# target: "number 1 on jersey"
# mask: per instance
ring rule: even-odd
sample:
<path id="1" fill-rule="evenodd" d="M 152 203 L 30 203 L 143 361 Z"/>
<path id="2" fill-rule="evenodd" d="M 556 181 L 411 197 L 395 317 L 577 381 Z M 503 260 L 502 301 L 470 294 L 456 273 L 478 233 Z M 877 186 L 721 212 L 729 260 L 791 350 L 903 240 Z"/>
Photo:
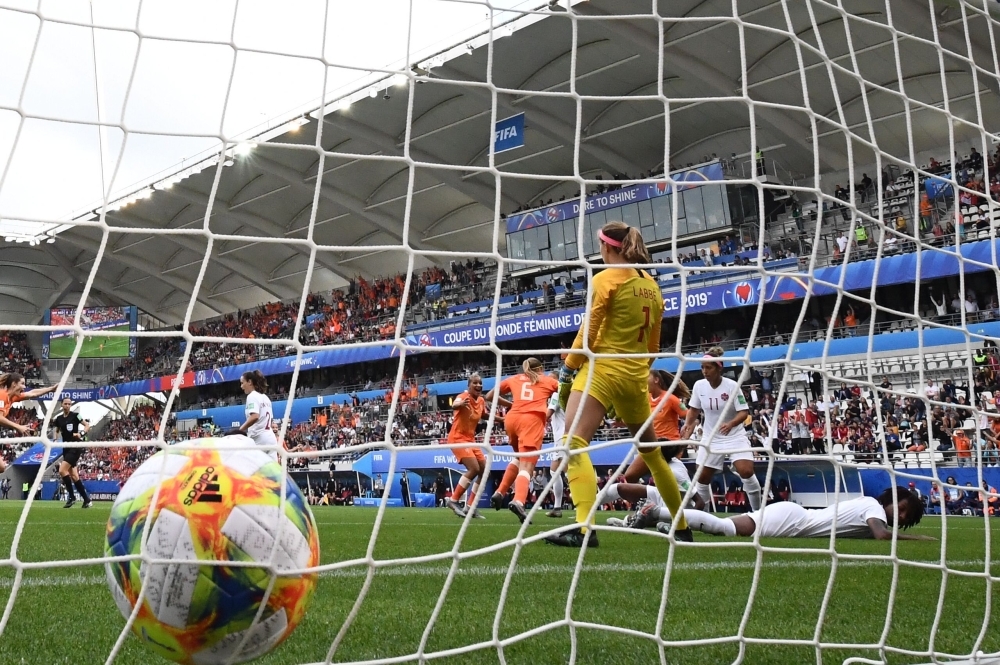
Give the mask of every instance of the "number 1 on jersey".
<path id="1" fill-rule="evenodd" d="M 638 342 L 643 342 L 645 335 L 650 323 L 650 307 L 645 305 L 642 309 L 644 314 L 645 318 L 644 322 L 639 332 Z"/>

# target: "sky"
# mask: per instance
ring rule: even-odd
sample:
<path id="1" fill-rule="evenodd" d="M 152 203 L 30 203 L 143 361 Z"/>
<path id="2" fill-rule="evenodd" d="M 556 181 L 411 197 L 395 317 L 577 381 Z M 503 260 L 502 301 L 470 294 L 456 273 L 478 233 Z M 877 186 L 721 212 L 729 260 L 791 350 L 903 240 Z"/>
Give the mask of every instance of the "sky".
<path id="1" fill-rule="evenodd" d="M 158 174 L 165 175 L 219 148 L 219 137 L 247 137 L 319 106 L 326 74 L 327 101 L 355 88 L 377 69 L 397 69 L 407 63 L 407 43 L 413 63 L 486 29 L 491 9 L 484 3 L 461 0 L 331 0 L 328 5 L 318 0 L 187 0 L 68 0 L 33 2 L 0 0 L 0 141 L 0 234 L 41 230 L 17 220 L 66 220 L 100 206 L 105 192 L 122 193 Z M 493 0 L 493 18 L 498 24 L 518 15 L 505 9 L 538 7 L 541 0 Z"/>
<path id="2" fill-rule="evenodd" d="M 11 234 L 35 234 L 51 227 L 23 220 L 65 221 L 100 206 L 105 194 L 129 192 L 158 175 L 165 176 L 220 148 L 220 137 L 249 137 L 320 106 L 326 73 L 326 99 L 336 98 L 378 75 L 370 69 L 399 69 L 407 62 L 407 43 L 415 63 L 487 29 L 490 8 L 484 3 L 455 0 L 331 0 L 329 4 L 316 0 L 231 0 L 67 0 L 34 2 L 0 1 L 0 135 L 0 241 Z M 538 7 L 542 0 L 493 0 L 493 22 L 502 23 L 518 16 L 502 9 Z M 94 403 L 81 403 L 81 413 L 96 422 L 106 409 Z"/>

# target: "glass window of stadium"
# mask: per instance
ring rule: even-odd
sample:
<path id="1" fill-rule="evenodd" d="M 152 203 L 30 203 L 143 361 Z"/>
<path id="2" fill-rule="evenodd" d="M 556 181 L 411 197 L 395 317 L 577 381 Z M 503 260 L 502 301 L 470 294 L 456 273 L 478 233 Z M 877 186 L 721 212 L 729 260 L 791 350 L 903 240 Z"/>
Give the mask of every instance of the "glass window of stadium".
<path id="1" fill-rule="evenodd" d="M 676 224 L 679 238 L 712 229 L 730 227 L 735 219 L 743 219 L 742 210 L 730 211 L 729 205 L 744 203 L 741 196 L 727 195 L 724 185 L 706 185 L 690 188 L 678 194 L 662 196 L 610 209 L 587 214 L 584 219 L 582 252 L 584 256 L 595 256 L 599 251 L 594 238 L 602 226 L 611 221 L 620 221 L 639 229 L 647 243 L 671 239 L 674 224 Z M 508 258 L 539 261 L 552 260 L 573 260 L 580 257 L 576 229 L 577 217 L 508 234 L 507 239 Z"/>

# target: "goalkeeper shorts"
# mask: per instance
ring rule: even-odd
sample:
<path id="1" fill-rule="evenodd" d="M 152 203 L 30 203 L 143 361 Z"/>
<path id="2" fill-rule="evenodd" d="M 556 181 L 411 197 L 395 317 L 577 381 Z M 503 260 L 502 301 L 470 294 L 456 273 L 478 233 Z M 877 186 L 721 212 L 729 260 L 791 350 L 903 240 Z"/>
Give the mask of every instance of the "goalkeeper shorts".
<path id="1" fill-rule="evenodd" d="M 617 371 L 613 361 L 598 364 L 595 368 L 592 362 L 585 363 L 575 378 L 572 387 L 574 391 L 585 392 L 599 401 L 608 409 L 614 407 L 618 419 L 629 425 L 640 425 L 650 418 L 651 412 L 648 389 L 648 369 L 640 375 L 635 374 L 634 368 Z M 589 390 L 586 392 L 588 378 L 592 370 L 593 376 Z"/>

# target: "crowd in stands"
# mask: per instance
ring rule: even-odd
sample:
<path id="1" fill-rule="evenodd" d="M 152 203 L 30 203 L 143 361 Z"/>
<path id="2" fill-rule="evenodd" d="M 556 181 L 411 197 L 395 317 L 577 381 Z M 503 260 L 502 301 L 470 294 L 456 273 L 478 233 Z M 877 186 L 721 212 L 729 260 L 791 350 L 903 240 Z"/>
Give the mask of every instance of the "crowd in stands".
<path id="1" fill-rule="evenodd" d="M 155 447 L 148 444 L 144 445 L 117 447 L 88 447 L 81 456 L 77 466 L 81 478 L 87 480 L 112 480 L 120 482 L 126 481 L 133 471 L 156 451 Z M 128 415 L 110 420 L 104 430 L 100 440 L 105 441 L 125 441 L 148 442 L 156 439 L 163 411 L 162 406 L 150 403 L 136 405 Z"/>
<path id="2" fill-rule="evenodd" d="M 1000 356 L 994 346 L 975 351 L 975 369 L 973 386 L 965 384 L 960 373 L 954 378 L 930 379 L 918 389 L 898 389 L 885 377 L 874 391 L 841 384 L 830 396 L 818 394 L 822 384 L 818 373 L 810 378 L 811 400 L 790 396 L 784 404 L 776 404 L 773 385 L 768 379 L 745 388 L 751 407 L 750 433 L 754 445 L 764 448 L 770 446 L 778 455 L 821 454 L 832 452 L 859 463 L 900 462 L 907 453 L 936 454 L 939 464 L 973 467 L 980 458 L 984 467 L 1000 467 Z M 959 512 L 970 508 L 968 502 L 949 497 L 948 511 Z M 772 422 L 775 427 L 774 438 L 770 437 Z M 930 406 L 928 400 L 944 403 Z M 981 512 L 984 508 L 980 505 L 971 507 Z"/>
<path id="3" fill-rule="evenodd" d="M 406 283 L 404 274 L 370 281 L 362 277 L 350 281 L 347 288 L 333 290 L 329 295 L 311 294 L 307 297 L 300 340 L 304 344 L 315 346 L 394 338 Z M 253 310 L 241 311 L 191 326 L 190 333 L 197 336 L 243 339 L 291 339 L 299 312 L 298 303 L 271 302 L 262 304 Z M 447 308 L 443 299 L 431 294 L 428 287 L 437 286 L 436 294 L 455 288 L 461 289 L 469 301 L 480 298 L 485 265 L 481 260 L 453 261 L 449 271 L 434 266 L 412 275 L 406 303 L 408 307 L 424 309 L 427 304 L 433 303 L 434 318 L 443 318 Z M 181 337 L 170 337 L 139 349 L 136 358 L 123 361 L 109 378 L 111 382 L 118 383 L 147 378 L 160 374 L 176 373 L 186 343 Z M 188 372 L 252 362 L 294 352 L 288 346 L 238 343 L 196 343 L 189 358 Z"/>
<path id="4" fill-rule="evenodd" d="M 41 378 L 41 361 L 35 357 L 30 348 L 25 333 L 10 331 L 2 331 L 0 335 L 0 373 L 19 372 L 29 380 Z"/>
<path id="5" fill-rule="evenodd" d="M 33 409 L 13 407 L 6 417 L 15 423 L 29 427 L 33 432 L 37 432 L 41 424 L 41 420 L 37 417 L 37 412 Z M 8 465 L 19 455 L 29 448 L 31 444 L 27 443 L 20 444 L 0 444 L 0 455 Z M 21 436 L 15 430 L 4 427 L 0 429 L 0 439 L 13 438 Z"/>

